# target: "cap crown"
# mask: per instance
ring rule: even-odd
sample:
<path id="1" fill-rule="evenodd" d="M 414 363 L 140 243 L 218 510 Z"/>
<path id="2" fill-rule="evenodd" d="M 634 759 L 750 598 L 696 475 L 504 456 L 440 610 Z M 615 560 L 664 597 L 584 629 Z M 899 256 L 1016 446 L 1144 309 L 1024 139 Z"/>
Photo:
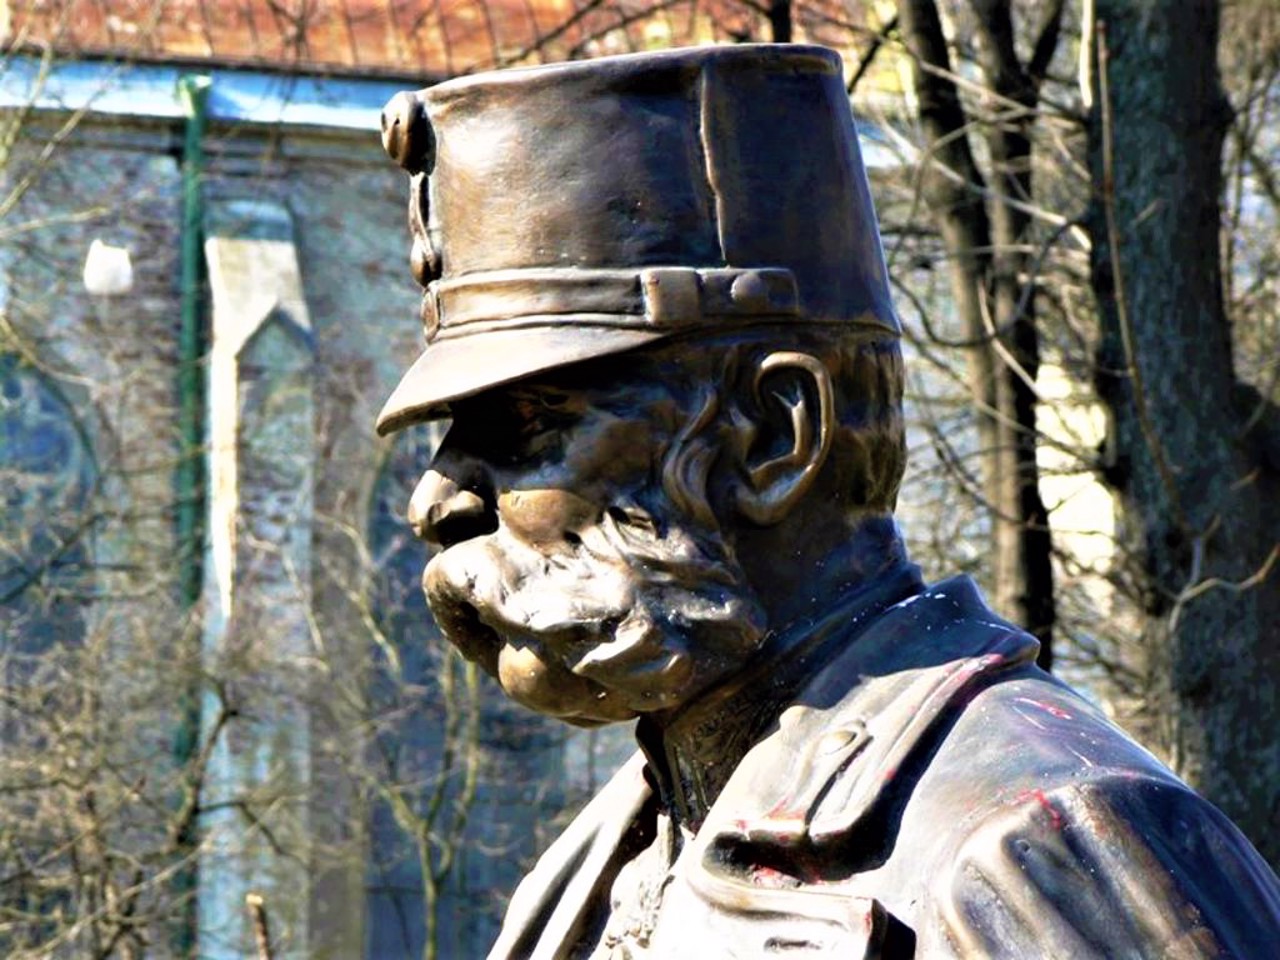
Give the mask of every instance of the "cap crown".
<path id="1" fill-rule="evenodd" d="M 388 148 L 414 175 L 410 213 L 415 232 L 414 271 L 428 289 L 423 303 L 428 342 L 423 361 L 441 343 L 471 339 L 472 352 L 489 347 L 470 378 L 435 364 L 435 383 L 402 384 L 380 419 L 380 430 L 427 413 L 434 404 L 564 363 L 623 349 L 693 328 L 716 329 L 766 320 L 871 327 L 897 334 L 875 217 L 836 53 L 820 48 L 785 44 L 684 49 L 476 75 L 430 88 L 399 104 L 386 137 Z M 518 348 L 524 361 L 493 364 L 492 351 Z M 548 338 L 558 337 L 565 350 L 559 355 Z"/>

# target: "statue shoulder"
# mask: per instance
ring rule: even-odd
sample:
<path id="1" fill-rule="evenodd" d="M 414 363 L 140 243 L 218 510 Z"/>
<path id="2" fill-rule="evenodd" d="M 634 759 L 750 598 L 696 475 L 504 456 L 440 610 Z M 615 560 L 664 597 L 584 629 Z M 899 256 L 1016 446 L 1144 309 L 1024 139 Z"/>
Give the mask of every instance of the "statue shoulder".
<path id="1" fill-rule="evenodd" d="M 921 778 L 901 824 L 899 857 L 929 865 L 917 901 L 928 905 L 916 926 L 926 940 L 922 955 L 974 957 L 1062 956 L 1067 957 L 1155 956 L 1196 958 L 1265 956 L 1280 939 L 1280 881 L 1228 818 L 1191 790 L 1080 695 L 1038 671 L 1028 670 L 984 691 L 963 709 Z M 925 824 L 947 824 L 928 841 Z"/>
<path id="2" fill-rule="evenodd" d="M 1031 788 L 1009 798 L 960 832 L 952 853 L 934 860 L 927 899 L 932 915 L 919 917 L 923 956 L 996 957 L 1056 956 L 1082 958 L 1122 956 L 1204 958 L 1266 956 L 1280 939 L 1280 889 L 1274 875 L 1236 828 L 1222 814 L 1175 779 L 1118 771 L 1042 788 Z"/>
<path id="3" fill-rule="evenodd" d="M 760 885 L 782 871 L 789 911 L 812 915 L 832 895 L 870 904 L 913 934 L 919 957 L 1138 956 L 1203 957 L 1263 956 L 1280 937 L 1280 884 L 1239 831 L 1080 694 L 1036 668 L 1027 655 L 1025 635 L 977 612 L 944 608 L 950 594 L 934 594 L 904 609 L 917 619 L 911 627 L 957 655 L 874 675 L 834 698 L 822 677 L 775 734 L 754 751 L 718 806 L 703 865 L 708 876 L 734 881 L 729 895 L 707 882 L 701 892 L 721 903 L 756 901 Z M 907 636 L 890 622 L 894 642 Z M 845 677 L 859 674 L 836 663 Z"/>

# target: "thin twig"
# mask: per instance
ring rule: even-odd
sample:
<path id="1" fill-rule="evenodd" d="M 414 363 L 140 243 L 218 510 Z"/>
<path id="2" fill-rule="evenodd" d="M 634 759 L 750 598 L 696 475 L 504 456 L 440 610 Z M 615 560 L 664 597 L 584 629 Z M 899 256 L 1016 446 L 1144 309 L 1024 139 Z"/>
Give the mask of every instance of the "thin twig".
<path id="1" fill-rule="evenodd" d="M 269 931 L 269 927 L 264 898 L 259 893 L 249 892 L 244 899 L 251 919 L 257 952 L 257 960 L 272 960 L 272 954 Z"/>
<path id="2" fill-rule="evenodd" d="M 874 34 L 869 45 L 852 74 L 846 86 L 846 92 L 852 95 L 860 81 L 872 64 L 890 34 L 897 28 L 898 18 L 895 14 Z"/>
<path id="3" fill-rule="evenodd" d="M 1280 543 L 1276 543 L 1261 566 L 1246 578 L 1238 581 L 1228 581 L 1218 577 L 1211 577 L 1200 581 L 1182 591 L 1178 598 L 1178 604 L 1184 604 L 1213 589 L 1224 589 L 1237 595 L 1264 583 L 1280 558 Z"/>

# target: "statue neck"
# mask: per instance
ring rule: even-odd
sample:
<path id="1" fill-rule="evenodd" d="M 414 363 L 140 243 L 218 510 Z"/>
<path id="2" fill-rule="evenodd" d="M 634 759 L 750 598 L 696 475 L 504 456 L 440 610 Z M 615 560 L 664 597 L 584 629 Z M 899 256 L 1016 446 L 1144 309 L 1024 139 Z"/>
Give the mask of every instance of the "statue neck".
<path id="1" fill-rule="evenodd" d="M 637 726 L 637 737 L 657 781 L 660 798 L 671 817 L 695 832 L 746 753 L 775 727 L 779 717 L 803 687 L 885 609 L 923 588 L 918 567 L 902 559 L 872 579 L 852 586 L 822 616 L 767 635 L 756 654 L 743 670 L 689 704 L 667 714 L 643 716 Z"/>
<path id="2" fill-rule="evenodd" d="M 833 600 L 849 596 L 867 585 L 877 583 L 897 568 L 909 562 L 894 516 L 887 512 L 848 513 L 842 510 L 828 510 L 822 504 L 806 505 L 807 512 L 771 527 L 740 526 L 732 531 L 733 551 L 764 609 L 769 626 L 779 633 L 823 619 L 833 606 Z"/>

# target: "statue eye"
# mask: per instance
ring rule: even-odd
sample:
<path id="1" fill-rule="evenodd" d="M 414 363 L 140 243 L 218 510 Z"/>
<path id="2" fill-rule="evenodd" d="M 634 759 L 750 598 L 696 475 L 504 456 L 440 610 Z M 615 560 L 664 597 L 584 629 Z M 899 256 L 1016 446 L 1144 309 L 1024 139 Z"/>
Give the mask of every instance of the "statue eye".
<path id="1" fill-rule="evenodd" d="M 554 390 L 547 390 L 539 392 L 538 400 L 543 408 L 559 410 L 567 407 L 570 399 L 569 394 Z"/>
<path id="2" fill-rule="evenodd" d="M 511 398 L 511 421 L 516 431 L 522 438 L 529 439 L 544 433 L 566 427 L 573 419 L 569 412 L 568 395 L 557 391 L 538 390 L 527 392 L 512 393 Z"/>
<path id="3" fill-rule="evenodd" d="M 456 402 L 453 408 L 453 418 L 460 439 L 465 436 L 465 443 L 470 450 L 495 464 L 513 465 L 527 458 L 541 455 L 556 444 L 564 431 L 577 419 L 567 394 L 531 389 L 498 390 Z"/>

